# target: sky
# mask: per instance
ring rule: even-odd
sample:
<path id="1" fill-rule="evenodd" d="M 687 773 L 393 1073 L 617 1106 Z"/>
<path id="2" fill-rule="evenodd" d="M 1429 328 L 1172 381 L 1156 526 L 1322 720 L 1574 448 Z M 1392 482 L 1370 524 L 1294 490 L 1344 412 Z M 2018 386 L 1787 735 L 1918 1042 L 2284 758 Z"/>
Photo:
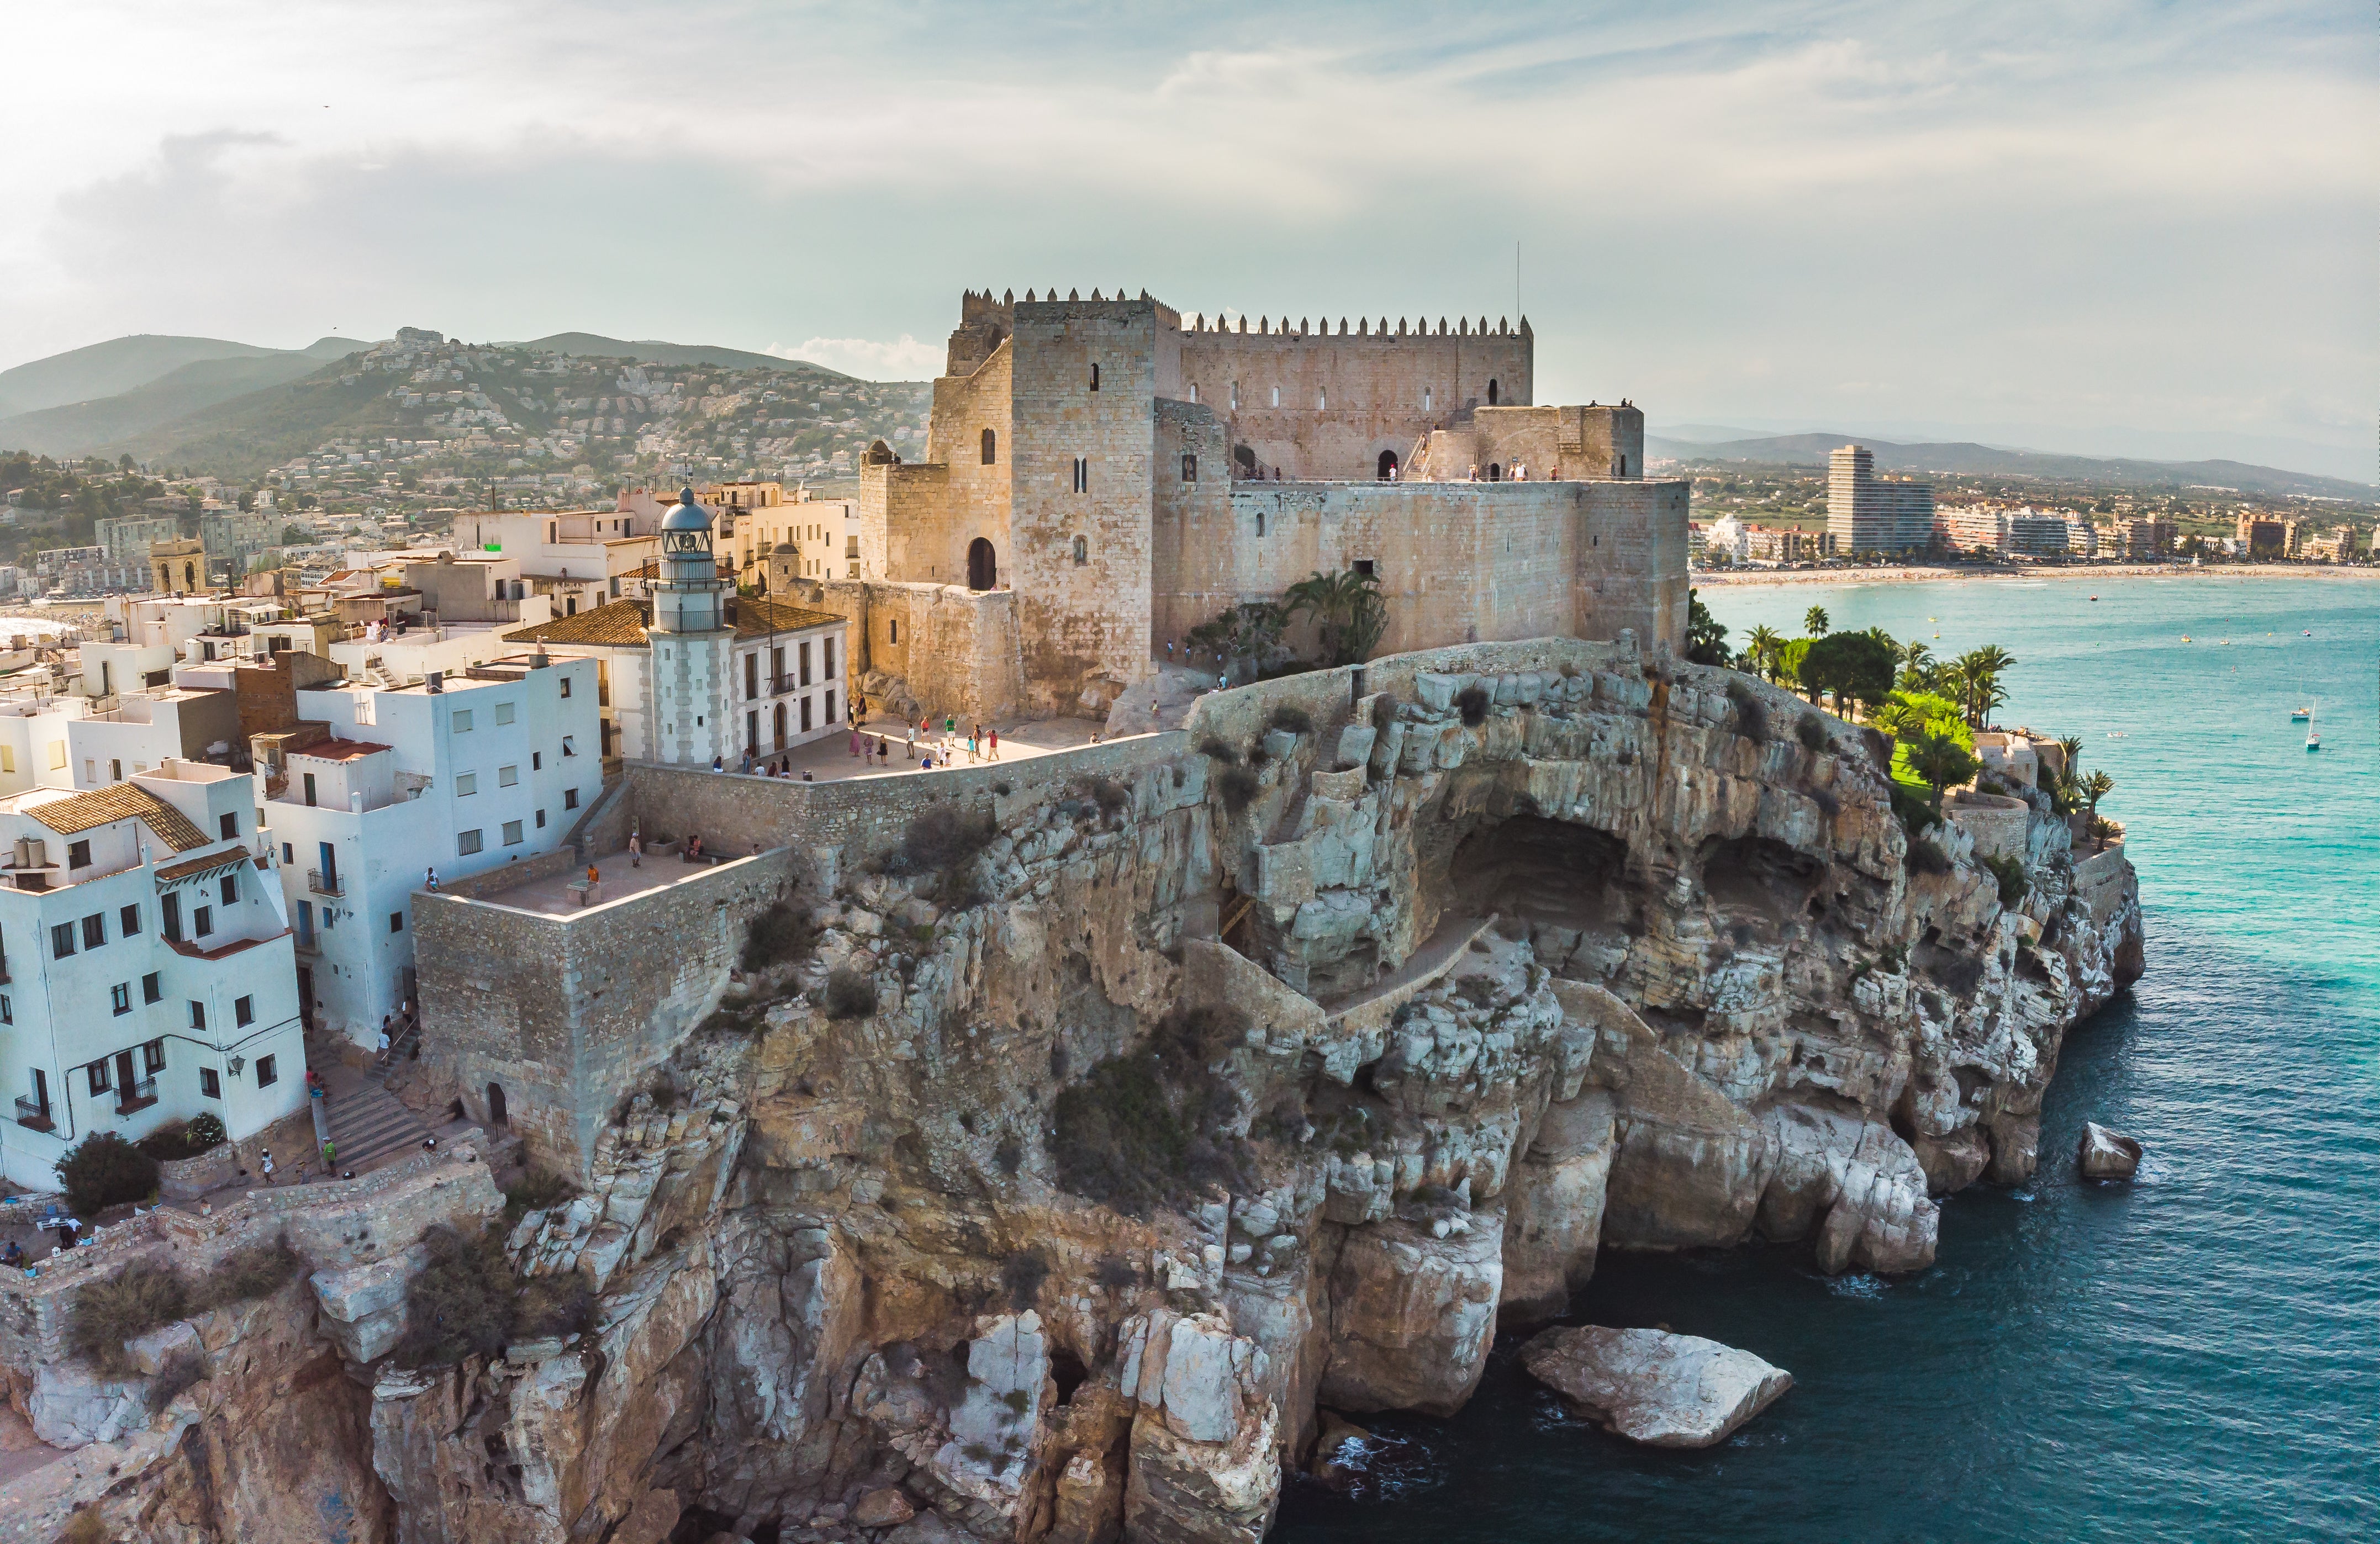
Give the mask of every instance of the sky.
<path id="1" fill-rule="evenodd" d="M 1187 312 L 1313 317 L 1528 316 L 1537 336 L 1537 402 L 1633 399 L 1651 423 L 1967 437 L 2083 452 L 2232 456 L 2372 480 L 2380 379 L 2380 88 L 2372 4 L 2063 4 L 1274 5 L 883 0 L 840 6 L 677 0 L 288 5 L 285 0 L 81 1 L 0 7 L 0 51 L 17 61 L 0 104 L 0 368 L 130 332 L 193 333 L 282 346 L 420 325 L 476 341 L 576 331 L 762 349 L 886 380 L 935 374 L 962 288 L 1146 290 Z"/>

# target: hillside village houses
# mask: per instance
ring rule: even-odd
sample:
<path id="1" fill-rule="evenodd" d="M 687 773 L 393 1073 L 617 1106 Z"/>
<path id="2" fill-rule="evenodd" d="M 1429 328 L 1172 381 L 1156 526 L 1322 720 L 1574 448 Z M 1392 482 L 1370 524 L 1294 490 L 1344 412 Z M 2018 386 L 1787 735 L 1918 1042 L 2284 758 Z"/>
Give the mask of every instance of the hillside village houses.
<path id="1" fill-rule="evenodd" d="M 83 792 L 44 788 L 0 798 L 0 1084 L 13 1091 L 14 1107 L 0 1124 L 0 1167 L 12 1186 L 52 1190 L 60 1154 L 99 1130 L 136 1140 L 167 1122 L 212 1112 L 243 1149 L 307 1105 L 306 1061 L 293 946 L 281 888 L 260 874 L 252 780 L 230 769 L 174 759 L 116 785 Z"/>

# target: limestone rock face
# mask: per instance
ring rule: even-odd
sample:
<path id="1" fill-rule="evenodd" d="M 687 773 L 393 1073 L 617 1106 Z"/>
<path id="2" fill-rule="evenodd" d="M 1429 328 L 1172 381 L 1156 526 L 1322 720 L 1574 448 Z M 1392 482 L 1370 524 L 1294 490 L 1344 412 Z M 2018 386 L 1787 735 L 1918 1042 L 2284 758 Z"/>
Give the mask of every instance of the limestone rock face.
<path id="1" fill-rule="evenodd" d="M 1351 1411 L 1404 1408 L 1448 1415 L 1464 1404 L 1485 1369 L 1502 1283 L 1502 1215 L 1494 1211 L 1471 1213 L 1467 1229 L 1439 1237 L 1404 1222 L 1388 1221 L 1349 1230 L 1330 1277 L 1330 1355 L 1318 1394 L 1323 1403 Z"/>
<path id="2" fill-rule="evenodd" d="M 1328 1411 L 1457 1410 L 1476 1388 L 1498 1320 L 1558 1317 L 1605 1249 L 1791 1244 L 1828 1271 L 1917 1272 L 1932 1261 L 1942 1196 L 2034 1172 L 2043 1100 L 2067 1029 L 2139 972 L 2139 900 L 2119 848 L 2077 862 L 2063 821 L 2023 811 L 2026 899 L 2011 910 L 1960 831 L 1938 833 L 1949 872 L 1912 873 L 1879 750 L 1832 720 L 1818 750 L 1790 730 L 1807 706 L 1762 683 L 1609 645 L 1552 640 L 1469 646 L 1201 695 L 1177 672 L 1123 692 L 1113 722 L 1159 732 L 1005 770 L 961 812 L 990 817 L 990 839 L 946 875 L 906 860 L 898 819 L 784 836 L 803 857 L 786 901 L 819 930 L 813 950 L 731 984 L 720 1019 L 638 1070 L 626 1104 L 598 1123 L 581 1195 L 512 1225 L 505 1245 L 525 1277 L 581 1282 L 595 1297 L 585 1326 L 449 1369 L 393 1368 L 428 1221 L 473 1225 L 503 1206 L 482 1166 L 289 1220 L 308 1273 L 262 1310 L 220 1310 L 190 1321 L 212 1375 L 152 1417 L 145 1378 L 112 1385 L 59 1357 L 0 1364 L 9 1392 L 47 1432 L 107 1451 L 109 1523 L 163 1544 L 348 1537 L 352 1544 L 661 1544 L 695 1514 L 731 1520 L 728 1535 L 1073 1544 L 1256 1544 Z M 1791 1381 L 1754 1357 L 1652 1331 L 1579 1330 L 1531 1342 L 1531 1368 L 1635 1441 L 1717 1441 Z M 1070 1138 L 1082 1111 L 1145 1119 L 1125 1073 L 1187 1063 L 1150 1055 L 1166 1022 L 1192 1036 L 1201 1087 L 1178 1169 L 1134 1202 Z M 833 1019 L 820 1002 L 832 969 L 873 983 L 874 1012 Z M 46 1527 L 76 1502 L 64 1492 L 25 1514 Z M 169 1332 L 144 1354 L 160 1368 L 186 1337 Z"/>
<path id="3" fill-rule="evenodd" d="M 2129 1179 L 2136 1173 L 2143 1152 L 2142 1144 L 2131 1137 L 2088 1121 L 2079 1145 L 2078 1168 L 2084 1177 L 2096 1180 Z"/>
<path id="4" fill-rule="evenodd" d="M 1706 1448 L 1724 1440 L 1791 1387 L 1791 1375 L 1753 1355 L 1706 1339 L 1645 1329 L 1590 1327 L 1546 1331 L 1526 1345 L 1520 1355 L 1527 1370 L 1610 1432 L 1645 1445 L 1676 1448 Z"/>

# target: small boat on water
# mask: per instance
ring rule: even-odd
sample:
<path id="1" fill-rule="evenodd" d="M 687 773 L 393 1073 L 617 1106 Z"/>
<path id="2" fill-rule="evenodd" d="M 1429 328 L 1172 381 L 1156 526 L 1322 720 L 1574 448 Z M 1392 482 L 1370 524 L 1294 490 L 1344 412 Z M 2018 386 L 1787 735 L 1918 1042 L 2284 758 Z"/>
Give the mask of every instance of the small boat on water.
<path id="1" fill-rule="evenodd" d="M 2308 708 L 2308 730 L 2304 748 L 2309 752 L 2318 752 L 2320 748 L 2319 733 L 2313 708 Z"/>
<path id="2" fill-rule="evenodd" d="M 2301 722 L 2309 721 L 2312 717 L 2312 709 L 2308 707 L 2300 707 L 2291 713 L 2290 718 L 2292 722 Z"/>
<path id="3" fill-rule="evenodd" d="M 2095 602 L 2098 601 L 2100 597 L 2095 594 L 2088 597 L 2090 601 Z"/>

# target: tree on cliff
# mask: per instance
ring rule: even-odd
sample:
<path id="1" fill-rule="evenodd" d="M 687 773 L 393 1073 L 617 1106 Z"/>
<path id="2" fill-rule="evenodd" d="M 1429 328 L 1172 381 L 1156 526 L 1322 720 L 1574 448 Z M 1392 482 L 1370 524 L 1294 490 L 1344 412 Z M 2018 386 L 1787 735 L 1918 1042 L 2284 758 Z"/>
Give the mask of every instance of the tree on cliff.
<path id="1" fill-rule="evenodd" d="M 1893 688 L 1894 662 L 1890 647 L 1867 633 L 1832 633 L 1809 644 L 1800 664 L 1800 678 L 1815 697 L 1821 691 L 1834 691 L 1839 700 L 1873 706 L 1885 700 Z"/>
<path id="2" fill-rule="evenodd" d="M 1816 700 L 1816 690 L 1804 682 L 1801 673 L 1803 663 L 1814 642 L 1806 637 L 1785 641 L 1776 654 L 1776 679 L 1790 686 L 1800 686 L 1814 704 Z"/>
<path id="3" fill-rule="evenodd" d="M 1815 639 L 1825 635 L 1830 628 L 1830 617 L 1824 608 L 1813 605 L 1804 612 L 1803 626 L 1805 635 Z"/>
<path id="4" fill-rule="evenodd" d="M 1980 769 L 1981 762 L 1954 737 L 1923 730 L 1912 739 L 1906 741 L 1908 765 L 1933 790 L 1935 807 L 1938 812 L 1945 788 L 1969 780 Z"/>
<path id="5" fill-rule="evenodd" d="M 1328 575 L 1318 572 L 1291 586 L 1284 595 L 1283 612 L 1288 618 L 1309 612 L 1317 619 L 1325 665 L 1347 665 L 1364 662 L 1385 632 L 1388 620 L 1385 601 L 1378 592 L 1378 575 L 1350 570 Z"/>
<path id="6" fill-rule="evenodd" d="M 2105 770 L 2095 770 L 2078 785 L 2087 802 L 2087 812 L 2093 821 L 2096 821 L 2096 807 L 2101 799 L 2115 788 L 2115 780 Z"/>
<path id="7" fill-rule="evenodd" d="M 1686 655 L 1690 662 L 1710 666 L 1726 666 L 1730 655 L 1724 642 L 1729 629 L 1718 622 L 1706 606 L 1698 599 L 1698 590 L 1689 588 L 1690 609 Z"/>

